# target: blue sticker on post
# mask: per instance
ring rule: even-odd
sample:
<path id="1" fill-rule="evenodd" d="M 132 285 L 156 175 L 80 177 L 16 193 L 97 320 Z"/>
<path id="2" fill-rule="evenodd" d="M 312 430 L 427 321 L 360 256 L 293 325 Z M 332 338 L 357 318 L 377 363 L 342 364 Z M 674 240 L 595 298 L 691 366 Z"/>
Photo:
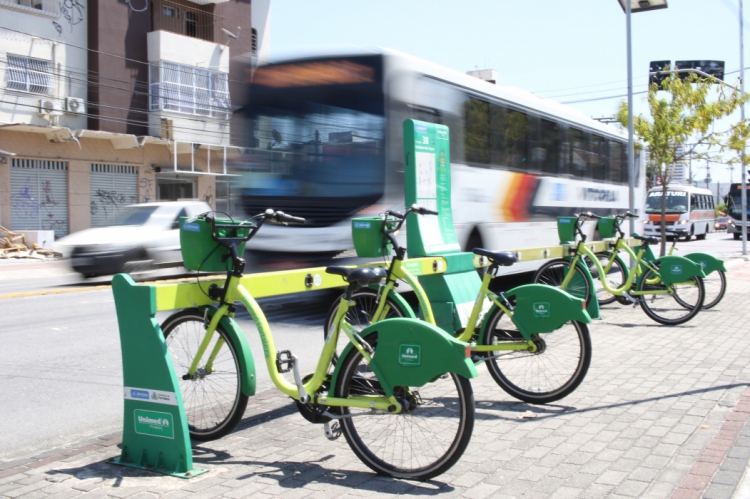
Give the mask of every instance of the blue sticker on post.
<path id="1" fill-rule="evenodd" d="M 355 221 L 353 225 L 355 229 L 370 229 L 372 226 L 371 222 L 367 222 Z"/>
<path id="2" fill-rule="evenodd" d="M 426 125 L 418 123 L 415 123 L 415 132 L 418 133 L 427 133 L 428 131 L 428 129 Z"/>
<path id="3" fill-rule="evenodd" d="M 190 223 L 184 222 L 182 226 L 183 230 L 194 232 L 200 232 L 201 228 L 200 224 L 196 223 Z"/>

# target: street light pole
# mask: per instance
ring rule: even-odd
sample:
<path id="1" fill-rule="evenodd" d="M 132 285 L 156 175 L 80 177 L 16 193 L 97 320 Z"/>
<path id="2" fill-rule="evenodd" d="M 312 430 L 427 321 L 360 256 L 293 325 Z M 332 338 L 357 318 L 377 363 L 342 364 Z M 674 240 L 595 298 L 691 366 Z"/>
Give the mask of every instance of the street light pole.
<path id="1" fill-rule="evenodd" d="M 627 85 L 628 89 L 627 93 L 628 103 L 628 161 L 629 193 L 629 211 L 632 213 L 635 209 L 635 157 L 633 105 L 633 86 L 632 63 L 631 17 L 633 10 L 632 2 L 636 2 L 635 12 L 639 12 L 651 10 L 663 9 L 668 7 L 667 0 L 633 0 L 618 0 L 626 15 L 627 59 Z M 631 235 L 635 230 L 635 222 L 632 217 L 629 222 L 629 228 Z M 645 164 L 640 166 L 644 168 Z"/>
<path id="2" fill-rule="evenodd" d="M 627 87 L 628 109 L 628 167 L 629 189 L 629 211 L 634 214 L 635 174 L 635 161 L 633 103 L 632 49 L 631 38 L 631 2 L 627 0 L 626 5 L 627 71 Z M 635 222 L 633 218 L 629 218 L 629 230 L 630 234 L 635 233 Z"/>
<path id="3" fill-rule="evenodd" d="M 747 192 L 745 155 L 746 149 L 745 138 L 743 134 L 743 148 L 741 156 L 741 178 L 742 192 L 741 196 L 742 224 L 742 254 L 747 256 Z M 743 0 L 739 0 L 740 40 L 740 72 L 741 70 L 740 81 L 741 94 L 744 98 L 744 40 L 743 31 L 744 27 L 743 18 Z M 741 106 L 741 120 L 744 124 L 745 116 L 745 107 L 743 102 Z"/>

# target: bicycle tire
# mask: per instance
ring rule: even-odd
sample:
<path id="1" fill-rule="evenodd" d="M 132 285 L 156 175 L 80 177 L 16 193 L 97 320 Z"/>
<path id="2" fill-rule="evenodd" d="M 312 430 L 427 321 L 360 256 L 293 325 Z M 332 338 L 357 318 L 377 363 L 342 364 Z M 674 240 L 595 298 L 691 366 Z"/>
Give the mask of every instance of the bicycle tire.
<path id="1" fill-rule="evenodd" d="M 215 440 L 224 436 L 233 430 L 242 418 L 248 403 L 248 396 L 243 394 L 241 388 L 241 370 L 236 348 L 231 338 L 220 324 L 217 328 L 216 333 L 204 355 L 194 379 L 182 379 L 188 370 L 205 335 L 204 312 L 196 308 L 181 311 L 168 317 L 162 324 L 162 330 L 173 361 L 183 400 L 190 436 L 193 440 L 200 441 Z M 219 338 L 225 342 L 214 362 L 214 372 L 205 373 L 205 360 L 212 351 Z"/>
<path id="2" fill-rule="evenodd" d="M 575 321 L 569 321 L 556 331 L 535 336 L 534 340 L 540 347 L 540 351 L 533 353 L 526 350 L 519 351 L 491 352 L 486 361 L 487 368 L 495 381 L 506 393 L 522 401 L 533 404 L 546 404 L 562 399 L 571 393 L 578 387 L 585 377 L 591 362 L 592 350 L 590 335 L 586 324 Z M 511 320 L 502 309 L 495 308 L 480 339 L 482 345 L 498 344 L 504 341 L 523 341 L 523 337 Z"/>
<path id="3" fill-rule="evenodd" d="M 606 291 L 601 283 L 601 277 L 599 276 L 598 269 L 590 260 L 588 256 L 584 256 L 584 261 L 588 267 L 593 279 L 596 290 L 598 303 L 601 305 L 611 304 L 617 300 L 616 296 Z M 609 285 L 612 289 L 617 289 L 623 286 L 627 278 L 626 265 L 620 256 L 616 255 L 611 267 L 606 277 Z M 612 252 L 601 252 L 596 254 L 603 268 L 609 263 Z"/>
<path id="4" fill-rule="evenodd" d="M 348 323 L 361 331 L 371 323 L 370 319 L 376 310 L 378 305 L 380 296 L 377 291 L 367 288 L 363 288 L 353 293 L 351 301 L 355 304 L 349 308 L 345 319 Z M 332 324 L 340 303 L 340 298 L 338 296 L 331 306 L 326 316 L 324 324 L 324 339 L 328 337 L 328 333 Z M 400 307 L 399 303 L 388 296 L 386 304 L 390 308 L 385 318 L 397 318 L 406 317 L 407 315 Z M 336 350 L 341 351 L 348 341 L 347 335 L 340 335 L 341 348 Z M 338 354 L 335 354 L 332 362 L 334 366 L 338 359 Z"/>
<path id="5" fill-rule="evenodd" d="M 676 296 L 666 294 L 660 295 L 639 295 L 639 302 L 644 312 L 653 320 L 664 325 L 676 325 L 684 323 L 690 320 L 701 310 L 705 295 L 702 278 L 698 277 L 688 279 L 689 284 L 675 284 L 671 285 Z M 638 291 L 661 290 L 667 289 L 658 276 L 652 269 L 647 269 L 638 286 Z M 691 293 L 692 289 L 696 292 Z"/>
<path id="6" fill-rule="evenodd" d="M 547 262 L 538 269 L 534 275 L 533 282 L 552 286 L 560 288 L 568 270 L 570 263 L 563 259 L 555 259 Z M 575 274 L 572 276 L 568 286 L 565 291 L 575 297 L 582 299 L 587 305 L 591 294 L 590 284 L 587 277 L 582 269 L 577 265 L 575 268 Z"/>
<path id="7" fill-rule="evenodd" d="M 708 274 L 707 274 L 703 281 L 705 295 L 704 300 L 703 309 L 710 309 L 717 305 L 723 298 L 726 291 L 726 281 L 725 272 L 721 270 L 717 270 Z"/>
<path id="8" fill-rule="evenodd" d="M 363 463 L 378 474 L 396 478 L 424 481 L 439 475 L 454 465 L 464 452 L 470 440 L 474 424 L 474 396 L 469 380 L 454 374 L 447 373 L 422 387 L 411 391 L 406 387 L 396 387 L 394 393 L 400 393 L 400 398 L 408 398 L 414 403 L 410 408 L 399 414 L 345 407 L 340 409 L 342 415 L 356 416 L 340 418 L 342 431 L 351 449 Z M 383 394 L 380 384 L 358 350 L 352 349 L 343 360 L 335 389 L 336 397 L 346 397 L 350 395 Z M 377 331 L 364 338 L 377 352 Z"/>

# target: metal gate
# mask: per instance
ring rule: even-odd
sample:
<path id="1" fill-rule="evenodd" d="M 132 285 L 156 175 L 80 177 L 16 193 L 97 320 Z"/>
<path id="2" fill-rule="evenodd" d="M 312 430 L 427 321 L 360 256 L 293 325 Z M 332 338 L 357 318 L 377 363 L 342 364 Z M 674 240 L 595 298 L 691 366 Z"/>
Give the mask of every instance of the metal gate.
<path id="1" fill-rule="evenodd" d="M 90 164 L 90 205 L 91 227 L 98 227 L 111 225 L 119 212 L 122 206 L 136 204 L 138 199 L 138 183 L 137 168 L 133 166 L 127 166 L 107 164 Z"/>
<path id="2" fill-rule="evenodd" d="M 68 166 L 66 162 L 22 159 L 13 158 L 11 164 L 11 230 L 54 230 L 56 238 L 68 234 L 68 179 L 67 172 Z"/>

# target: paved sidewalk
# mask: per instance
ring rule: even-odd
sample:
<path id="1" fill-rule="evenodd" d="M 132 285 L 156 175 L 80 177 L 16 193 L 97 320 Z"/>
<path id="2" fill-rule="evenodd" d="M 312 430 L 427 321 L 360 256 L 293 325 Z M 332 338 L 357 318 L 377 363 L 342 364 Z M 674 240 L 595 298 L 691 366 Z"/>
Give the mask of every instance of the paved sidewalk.
<path id="1" fill-rule="evenodd" d="M 735 259 L 730 269 L 728 293 L 717 309 L 701 312 L 692 322 L 676 327 L 659 326 L 637 308 L 614 305 L 603 308 L 604 319 L 591 325 L 594 357 L 586 379 L 572 395 L 551 406 L 532 406 L 513 400 L 497 387 L 483 367 L 473 383 L 478 415 L 471 444 L 459 463 L 445 474 L 426 484 L 380 478 L 359 462 L 342 438 L 330 444 L 325 438 L 321 427 L 307 423 L 286 399 L 269 390 L 252 399 L 239 430 L 221 440 L 194 446 L 194 462 L 211 470 L 197 478 L 182 480 L 107 464 L 107 460 L 118 455 L 119 435 L 104 435 L 100 439 L 15 462 L 0 463 L 0 497 L 22 498 L 51 497 L 281 497 L 317 498 L 364 497 L 399 494 L 478 498 L 489 497 L 572 498 L 576 497 L 731 498 L 738 489 L 750 457 L 750 335 L 750 263 Z"/>

